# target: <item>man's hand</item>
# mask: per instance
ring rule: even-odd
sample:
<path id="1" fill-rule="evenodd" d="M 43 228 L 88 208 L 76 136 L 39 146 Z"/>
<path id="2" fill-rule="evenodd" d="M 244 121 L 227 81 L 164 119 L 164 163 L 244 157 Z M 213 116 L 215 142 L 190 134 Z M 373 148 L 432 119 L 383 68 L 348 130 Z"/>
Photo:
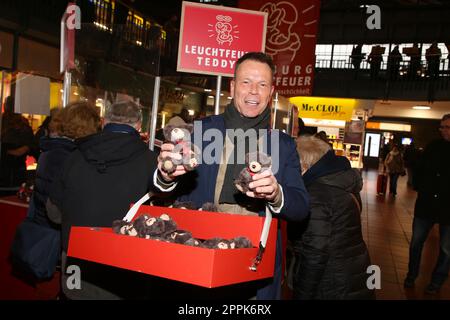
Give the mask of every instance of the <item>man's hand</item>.
<path id="1" fill-rule="evenodd" d="M 181 160 L 182 158 L 181 154 L 172 152 L 175 146 L 173 144 L 169 143 L 165 143 L 161 145 L 161 149 L 160 153 L 158 157 L 158 169 L 161 175 L 166 182 L 171 182 L 175 180 L 177 176 L 179 176 L 185 174 L 186 172 L 185 168 L 181 165 L 177 166 L 175 171 L 169 175 L 163 170 L 162 169 L 163 159 L 167 157 L 170 157 L 177 160 Z"/>
<path id="2" fill-rule="evenodd" d="M 259 198 L 264 199 L 270 202 L 276 202 L 280 197 L 280 188 L 276 178 L 270 170 L 266 170 L 261 173 L 253 175 L 253 181 L 248 185 L 251 190 L 246 193 L 247 196 L 255 198 Z"/>

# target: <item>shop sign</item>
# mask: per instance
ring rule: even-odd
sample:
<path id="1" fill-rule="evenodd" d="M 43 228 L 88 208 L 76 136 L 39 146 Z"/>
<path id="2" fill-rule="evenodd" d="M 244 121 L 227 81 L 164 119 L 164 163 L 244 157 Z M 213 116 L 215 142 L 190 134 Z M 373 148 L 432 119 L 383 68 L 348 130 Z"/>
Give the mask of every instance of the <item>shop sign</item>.
<path id="1" fill-rule="evenodd" d="M 352 117 L 356 101 L 355 99 L 330 98 L 316 97 L 293 97 L 288 100 L 299 108 L 299 117 L 304 118 L 320 119 L 339 120 L 350 121 Z"/>
<path id="2" fill-rule="evenodd" d="M 276 90 L 282 95 L 288 97 L 303 95 L 312 95 L 313 82 L 315 59 L 315 50 L 320 11 L 320 0 L 296 0 L 284 1 L 262 0 L 239 0 L 239 7 L 252 10 L 256 10 L 268 13 L 268 22 L 266 44 L 266 52 L 273 57 L 276 68 L 274 83 Z"/>
<path id="3" fill-rule="evenodd" d="M 228 76 L 233 76 L 236 61 L 244 54 L 251 51 L 264 51 L 266 33 L 267 13 L 226 7 L 187 2 L 183 2 L 182 9 L 177 71 Z"/>

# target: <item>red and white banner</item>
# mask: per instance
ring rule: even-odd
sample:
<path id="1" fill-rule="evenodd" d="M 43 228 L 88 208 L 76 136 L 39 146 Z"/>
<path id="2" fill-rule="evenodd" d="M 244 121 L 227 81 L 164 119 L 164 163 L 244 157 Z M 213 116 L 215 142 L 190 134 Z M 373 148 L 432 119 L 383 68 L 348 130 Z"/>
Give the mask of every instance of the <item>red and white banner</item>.
<path id="1" fill-rule="evenodd" d="M 274 84 L 277 91 L 282 95 L 287 97 L 296 96 L 312 95 L 312 91 L 315 60 L 315 50 L 320 11 L 320 0 L 291 0 L 287 1 L 265 0 L 239 0 L 239 7 L 268 13 L 268 22 L 266 44 L 266 53 L 271 55 L 276 66 L 276 72 L 274 80 Z"/>
<path id="2" fill-rule="evenodd" d="M 65 11 L 61 19 L 60 28 L 60 73 L 71 70 L 71 69 L 75 69 L 75 29 L 80 27 L 79 24 L 81 20 L 80 14 L 81 15 L 79 7 L 74 4 L 73 2 L 69 2 Z"/>
<path id="3" fill-rule="evenodd" d="M 267 13 L 239 9 L 220 6 L 207 5 L 183 1 L 178 56 L 177 71 L 228 76 L 233 76 L 235 63 L 241 56 L 250 51 L 264 51 L 266 35 Z"/>

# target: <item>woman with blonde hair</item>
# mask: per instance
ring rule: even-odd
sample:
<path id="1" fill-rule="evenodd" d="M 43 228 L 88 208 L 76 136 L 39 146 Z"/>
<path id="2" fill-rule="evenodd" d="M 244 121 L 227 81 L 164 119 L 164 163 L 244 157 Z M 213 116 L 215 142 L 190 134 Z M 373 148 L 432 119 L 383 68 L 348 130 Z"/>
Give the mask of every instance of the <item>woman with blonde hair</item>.
<path id="1" fill-rule="evenodd" d="M 294 268 L 294 299 L 374 299 L 374 294 L 366 287 L 367 275 L 366 271 L 370 263 L 369 255 L 366 246 L 362 237 L 360 215 L 361 209 L 361 201 L 359 193 L 362 188 L 362 179 L 359 173 L 351 167 L 347 158 L 336 155 L 327 143 L 314 136 L 300 136 L 297 140 L 297 147 L 300 157 L 303 179 L 310 196 L 310 216 L 303 224 L 290 231 L 297 232 L 293 240 L 296 264 Z"/>

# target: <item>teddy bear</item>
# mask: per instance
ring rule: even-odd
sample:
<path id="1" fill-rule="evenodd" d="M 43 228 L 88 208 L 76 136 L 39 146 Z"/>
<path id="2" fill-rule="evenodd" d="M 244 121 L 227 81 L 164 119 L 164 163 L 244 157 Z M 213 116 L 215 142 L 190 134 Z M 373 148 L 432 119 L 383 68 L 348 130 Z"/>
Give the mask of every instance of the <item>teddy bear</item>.
<path id="1" fill-rule="evenodd" d="M 230 245 L 230 241 L 226 239 L 217 237 L 215 238 L 214 238 L 203 241 L 202 246 L 202 247 L 212 249 L 231 249 Z"/>
<path id="2" fill-rule="evenodd" d="M 188 239 L 185 243 L 184 241 L 184 245 L 194 246 L 197 247 L 201 247 L 202 244 L 201 241 L 195 238 L 192 238 Z"/>
<path id="3" fill-rule="evenodd" d="M 185 209 L 193 210 L 197 210 L 197 208 L 194 202 L 190 201 L 181 201 L 175 200 L 175 201 L 170 207 L 174 208 Z"/>
<path id="4" fill-rule="evenodd" d="M 152 239 L 158 237 L 164 238 L 168 234 L 169 234 L 177 229 L 176 223 L 166 214 L 162 214 L 159 218 L 151 216 L 144 214 L 135 219 L 134 221 L 129 223 L 121 220 L 116 220 L 113 224 L 113 229 L 116 233 L 125 234 L 130 234 L 126 232 L 127 228 L 132 230 L 133 236 L 136 232 L 136 236 L 148 239 Z M 129 225 L 132 225 L 132 229 L 131 229 Z"/>
<path id="5" fill-rule="evenodd" d="M 218 208 L 217 207 L 214 203 L 210 202 L 207 202 L 202 205 L 202 207 L 198 210 L 201 211 L 218 212 Z"/>
<path id="6" fill-rule="evenodd" d="M 174 243 L 183 244 L 189 240 L 193 238 L 191 232 L 184 230 L 177 230 L 167 235 L 169 236 L 166 236 L 171 239 Z"/>
<path id="7" fill-rule="evenodd" d="M 166 157 L 162 159 L 162 169 L 168 174 L 175 172 L 177 166 L 182 164 L 186 171 L 192 171 L 198 166 L 200 153 L 198 147 L 190 142 L 190 136 L 193 130 L 193 124 L 177 125 L 168 125 L 164 127 L 163 132 L 166 142 L 167 143 L 172 143 L 175 147 L 173 152 L 181 155 L 181 159 L 175 159 L 171 157 Z"/>
<path id="8" fill-rule="evenodd" d="M 240 236 L 242 237 L 236 237 L 230 240 L 230 247 L 231 249 L 248 248 L 252 248 L 253 246 L 251 240 L 247 239 L 249 238 L 244 237 Z"/>
<path id="9" fill-rule="evenodd" d="M 263 172 L 267 170 L 270 170 L 271 166 L 271 157 L 266 154 L 262 152 L 253 152 L 251 153 L 247 153 L 245 157 L 245 162 L 246 166 L 240 171 L 238 178 L 235 179 L 234 182 L 237 189 L 242 192 L 245 193 L 250 190 L 249 188 L 249 184 L 252 180 L 252 178 L 255 174 Z"/>
<path id="10" fill-rule="evenodd" d="M 124 235 L 135 236 L 135 237 L 139 236 L 138 232 L 134 226 L 134 222 L 129 222 L 122 220 L 114 220 L 112 228 L 115 233 Z"/>

